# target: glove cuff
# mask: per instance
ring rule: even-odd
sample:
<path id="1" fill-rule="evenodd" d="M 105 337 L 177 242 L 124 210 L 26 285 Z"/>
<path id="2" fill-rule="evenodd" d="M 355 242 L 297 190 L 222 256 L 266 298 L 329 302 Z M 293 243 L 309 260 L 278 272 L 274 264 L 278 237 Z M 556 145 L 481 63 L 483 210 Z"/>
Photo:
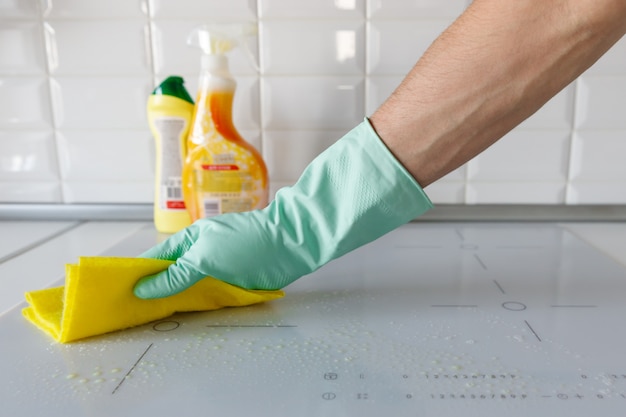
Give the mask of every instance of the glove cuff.
<path id="1" fill-rule="evenodd" d="M 395 158 L 378 136 L 367 119 L 362 122 L 316 158 L 307 168 L 294 186 L 281 189 L 268 209 L 269 224 L 268 231 L 275 235 L 274 239 L 290 250 L 293 256 L 283 261 L 283 271 L 277 275 L 282 275 L 287 282 L 315 270 L 331 260 L 374 240 L 417 217 L 432 208 L 432 203 L 414 178 Z"/>
<path id="2" fill-rule="evenodd" d="M 406 223 L 418 217 L 433 208 L 433 204 L 423 189 L 415 179 L 408 171 L 395 157 L 376 133 L 368 118 L 364 118 L 364 122 L 354 128 L 363 130 L 354 136 L 363 140 L 362 149 L 369 159 L 377 166 L 376 174 L 380 176 L 380 189 L 391 191 L 383 194 L 388 204 L 399 222 Z"/>

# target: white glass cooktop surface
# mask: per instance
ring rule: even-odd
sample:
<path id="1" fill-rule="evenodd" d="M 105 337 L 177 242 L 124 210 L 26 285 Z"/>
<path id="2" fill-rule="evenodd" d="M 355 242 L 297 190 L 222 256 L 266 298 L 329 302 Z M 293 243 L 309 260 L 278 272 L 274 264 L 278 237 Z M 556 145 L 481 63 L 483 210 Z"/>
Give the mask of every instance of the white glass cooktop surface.
<path id="1" fill-rule="evenodd" d="M 505 416 L 623 416 L 626 405 L 626 269 L 555 224 L 415 224 L 406 226 L 334 262 L 288 287 L 286 298 L 258 306 L 176 316 L 136 328 L 65 345 L 57 344 L 22 318 L 18 308 L 0 317 L 0 370 L 3 388 L 0 392 L 2 416 L 225 415 L 236 416 Z M 102 255 L 131 256 L 154 244 L 156 233 L 149 226 Z"/>

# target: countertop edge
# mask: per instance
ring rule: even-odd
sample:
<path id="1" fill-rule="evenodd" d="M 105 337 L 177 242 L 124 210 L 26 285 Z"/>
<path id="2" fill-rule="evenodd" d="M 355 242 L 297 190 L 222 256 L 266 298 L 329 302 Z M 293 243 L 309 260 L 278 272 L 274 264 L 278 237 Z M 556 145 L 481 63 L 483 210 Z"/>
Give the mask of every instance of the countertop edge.
<path id="1" fill-rule="evenodd" d="M 504 205 L 492 204 L 462 205 L 438 204 L 433 210 L 413 221 L 420 222 L 483 221 L 519 221 L 592 222 L 626 222 L 626 205 Z M 153 221 L 153 204 L 36 204 L 2 203 L 0 207 L 0 220 L 68 220 L 75 221 L 79 220 L 94 221 L 98 220 L 131 221 Z"/>

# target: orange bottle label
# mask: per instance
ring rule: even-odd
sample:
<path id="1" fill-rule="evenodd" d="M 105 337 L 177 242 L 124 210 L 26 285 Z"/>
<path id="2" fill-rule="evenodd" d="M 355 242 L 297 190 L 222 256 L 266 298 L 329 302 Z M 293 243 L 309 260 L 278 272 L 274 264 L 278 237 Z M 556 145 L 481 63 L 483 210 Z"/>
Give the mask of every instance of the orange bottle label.
<path id="1" fill-rule="evenodd" d="M 233 92 L 213 92 L 201 101 L 199 96 L 197 109 L 188 145 L 188 153 L 183 172 L 183 191 L 187 208 L 193 221 L 205 217 L 210 217 L 226 213 L 248 211 L 265 207 L 268 202 L 268 179 L 266 166 L 257 150 L 251 145 L 241 138 L 232 123 L 231 112 Z"/>

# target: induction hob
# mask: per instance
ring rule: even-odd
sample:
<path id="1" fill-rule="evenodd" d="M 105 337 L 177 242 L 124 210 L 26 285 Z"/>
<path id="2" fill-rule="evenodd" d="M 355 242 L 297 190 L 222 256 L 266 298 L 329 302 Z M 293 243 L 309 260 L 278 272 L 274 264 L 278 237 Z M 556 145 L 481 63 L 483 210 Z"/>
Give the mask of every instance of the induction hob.
<path id="1" fill-rule="evenodd" d="M 65 345 L 57 344 L 22 318 L 19 307 L 0 317 L 0 368 L 3 388 L 0 392 L 2 415 L 21 416 L 201 415 L 308 416 L 522 416 L 587 415 L 622 416 L 626 408 L 626 331 L 626 269 L 558 225 L 517 223 L 416 224 L 405 226 L 337 260 L 286 288 L 286 298 L 251 307 L 178 315 L 146 325 Z M 148 226 L 102 255 L 131 256 L 155 244 L 156 232 Z"/>

